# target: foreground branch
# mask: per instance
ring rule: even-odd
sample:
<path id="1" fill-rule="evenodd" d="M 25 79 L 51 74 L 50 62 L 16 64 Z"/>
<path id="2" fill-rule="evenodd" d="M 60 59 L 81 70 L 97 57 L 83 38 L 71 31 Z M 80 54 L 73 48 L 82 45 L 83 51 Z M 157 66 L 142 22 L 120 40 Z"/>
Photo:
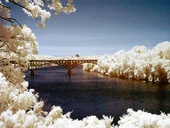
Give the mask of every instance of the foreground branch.
<path id="1" fill-rule="evenodd" d="M 12 18 L 5 18 L 1 16 L 0 17 L 1 19 L 11 23 L 14 24 L 16 22 L 22 29 L 23 27 L 22 26 L 16 19 Z"/>
<path id="2" fill-rule="evenodd" d="M 10 7 L 0 4 L 0 6 L 1 6 L 10 10 Z"/>

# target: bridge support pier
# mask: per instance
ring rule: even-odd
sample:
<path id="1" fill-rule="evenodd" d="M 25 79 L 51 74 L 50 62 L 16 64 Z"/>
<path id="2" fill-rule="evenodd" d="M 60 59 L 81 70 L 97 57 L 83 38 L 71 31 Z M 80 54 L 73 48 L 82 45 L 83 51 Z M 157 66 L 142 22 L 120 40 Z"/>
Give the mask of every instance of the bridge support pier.
<path id="1" fill-rule="evenodd" d="M 72 71 L 72 65 L 70 59 L 67 64 L 68 76 L 71 76 L 72 72 L 71 69 Z"/>

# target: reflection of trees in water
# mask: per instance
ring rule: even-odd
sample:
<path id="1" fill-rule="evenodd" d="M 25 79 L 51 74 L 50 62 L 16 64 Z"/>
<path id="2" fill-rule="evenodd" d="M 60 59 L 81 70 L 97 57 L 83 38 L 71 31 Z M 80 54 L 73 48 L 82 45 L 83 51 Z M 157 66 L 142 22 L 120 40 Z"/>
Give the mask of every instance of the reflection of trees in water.
<path id="1" fill-rule="evenodd" d="M 168 103 L 170 100 L 170 91 L 168 94 L 167 89 L 166 87 L 168 86 L 159 86 L 158 90 L 157 94 L 158 92 L 157 98 L 159 101 L 159 106 L 158 110 L 161 111 L 167 110 L 165 111 L 170 112 L 170 106 L 167 105 L 170 105 L 170 103 Z"/>

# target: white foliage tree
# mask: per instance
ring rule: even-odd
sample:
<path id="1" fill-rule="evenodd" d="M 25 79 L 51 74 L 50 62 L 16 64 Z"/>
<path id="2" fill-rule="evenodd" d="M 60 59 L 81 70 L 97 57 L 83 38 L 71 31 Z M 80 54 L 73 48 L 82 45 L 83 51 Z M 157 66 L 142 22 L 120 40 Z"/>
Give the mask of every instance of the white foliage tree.
<path id="1" fill-rule="evenodd" d="M 152 50 L 148 50 L 143 46 L 136 46 L 127 52 L 122 50 L 117 52 L 112 55 L 108 55 L 106 54 L 102 56 L 98 59 L 98 63 L 97 65 L 91 64 L 84 64 L 84 70 L 98 72 L 102 74 L 107 75 L 111 77 L 116 77 L 130 79 L 138 80 L 147 81 L 158 83 L 164 82 L 169 83 L 170 83 L 170 42 L 166 41 L 155 46 Z"/>

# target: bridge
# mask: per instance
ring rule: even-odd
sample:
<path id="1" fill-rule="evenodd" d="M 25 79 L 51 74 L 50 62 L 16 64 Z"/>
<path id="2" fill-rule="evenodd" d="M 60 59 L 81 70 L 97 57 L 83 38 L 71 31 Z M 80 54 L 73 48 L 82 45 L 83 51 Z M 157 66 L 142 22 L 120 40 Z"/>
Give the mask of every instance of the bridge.
<path id="1" fill-rule="evenodd" d="M 97 59 L 84 59 L 80 60 L 78 59 L 74 60 L 70 59 L 71 60 L 29 60 L 28 67 L 28 68 L 31 72 L 31 75 L 35 75 L 34 74 L 35 69 L 46 66 L 50 66 L 57 65 L 61 66 L 67 69 L 67 72 L 70 77 L 72 73 L 72 69 L 84 63 L 90 63 L 97 64 Z"/>

